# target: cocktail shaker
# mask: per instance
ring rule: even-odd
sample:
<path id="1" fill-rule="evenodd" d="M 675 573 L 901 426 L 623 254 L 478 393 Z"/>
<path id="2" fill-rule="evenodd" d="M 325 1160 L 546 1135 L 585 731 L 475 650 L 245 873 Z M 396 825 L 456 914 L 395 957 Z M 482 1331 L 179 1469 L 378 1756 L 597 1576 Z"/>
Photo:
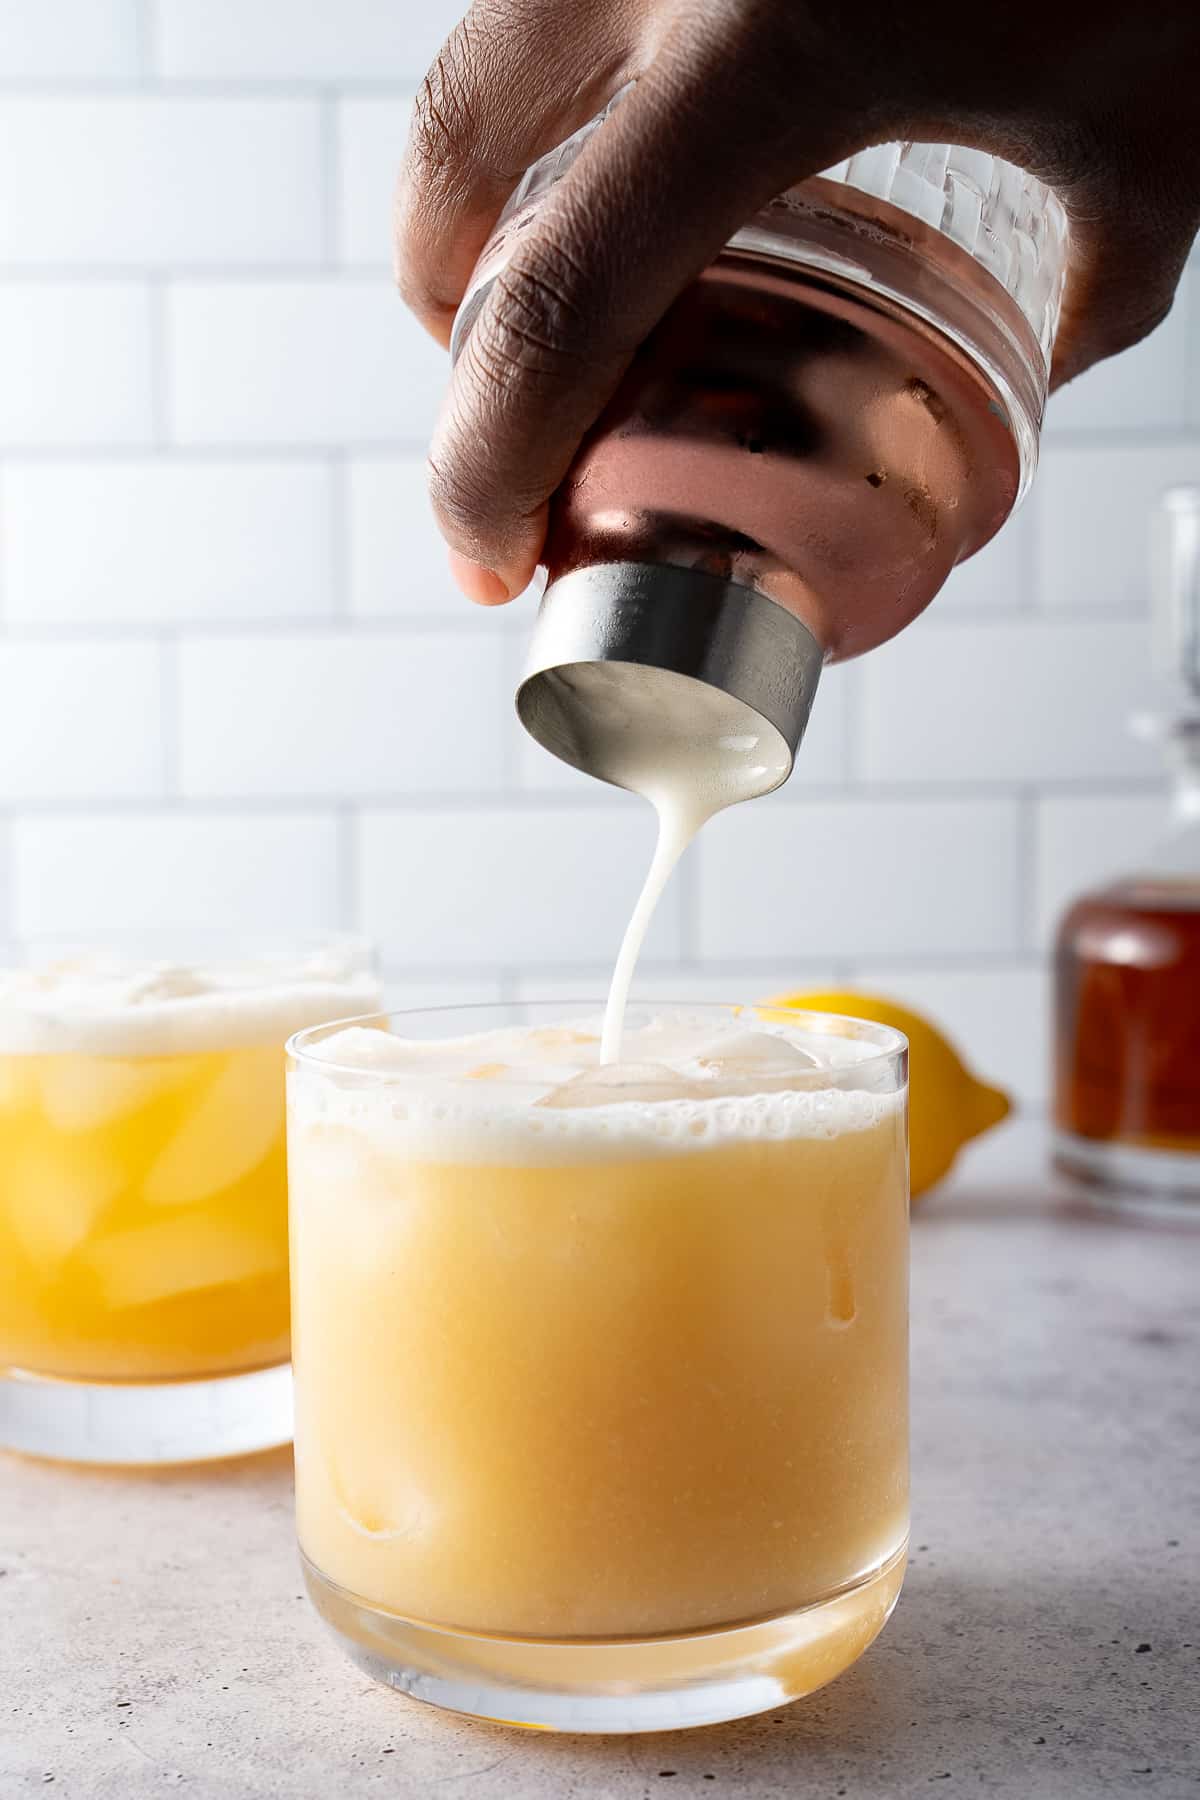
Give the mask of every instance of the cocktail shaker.
<path id="1" fill-rule="evenodd" d="M 545 562 L 549 576 L 516 705 L 525 727 L 558 757 L 613 780 L 605 745 L 657 708 L 656 689 L 692 682 L 691 705 L 674 711 L 698 732 L 714 702 L 727 729 L 730 699 L 745 707 L 744 724 L 783 752 L 763 758 L 763 792 L 785 779 L 804 731 L 822 666 L 878 646 L 923 611 L 955 565 L 989 541 L 1032 479 L 1065 270 L 1067 220 L 1044 185 L 1001 160 L 958 146 L 890 143 L 869 150 L 780 196 L 751 220 L 674 304 L 640 350 L 553 499 Z M 514 246 L 600 119 L 527 172 L 483 253 L 454 329 L 456 355 Z"/>

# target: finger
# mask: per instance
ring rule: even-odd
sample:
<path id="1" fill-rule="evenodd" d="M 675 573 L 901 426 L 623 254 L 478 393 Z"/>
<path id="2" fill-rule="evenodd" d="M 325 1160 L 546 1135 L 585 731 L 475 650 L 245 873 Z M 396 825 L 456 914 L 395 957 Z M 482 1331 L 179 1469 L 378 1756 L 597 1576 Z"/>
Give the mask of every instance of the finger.
<path id="1" fill-rule="evenodd" d="M 431 492 L 442 531 L 457 554 L 498 578 L 510 595 L 521 591 L 532 577 L 544 541 L 548 499 L 563 477 L 585 432 L 610 398 L 635 351 L 673 301 L 746 219 L 783 187 L 848 153 L 843 121 L 818 114 L 801 142 L 788 122 L 768 116 L 780 102 L 739 92 L 726 57 L 698 57 L 693 43 L 677 56 L 665 51 L 584 149 L 567 175 L 550 194 L 494 284 L 463 347 L 430 455 Z M 764 156 L 764 143 L 780 149 Z"/>
<path id="2" fill-rule="evenodd" d="M 1051 386 L 1056 389 L 1096 363 L 1139 342 L 1161 323 L 1169 312 L 1200 221 L 1195 205 L 1170 206 L 1165 195 L 1147 205 L 1133 201 L 1092 216 L 1065 196 L 1071 220 L 1070 269 L 1054 351 Z"/>
<path id="3" fill-rule="evenodd" d="M 444 344 L 476 260 L 504 204 L 529 165 L 599 112 L 627 78 L 635 51 L 631 6 L 599 5 L 593 0 L 478 0 L 441 49 L 416 98 L 395 207 L 395 274 L 402 296 L 434 335 Z"/>

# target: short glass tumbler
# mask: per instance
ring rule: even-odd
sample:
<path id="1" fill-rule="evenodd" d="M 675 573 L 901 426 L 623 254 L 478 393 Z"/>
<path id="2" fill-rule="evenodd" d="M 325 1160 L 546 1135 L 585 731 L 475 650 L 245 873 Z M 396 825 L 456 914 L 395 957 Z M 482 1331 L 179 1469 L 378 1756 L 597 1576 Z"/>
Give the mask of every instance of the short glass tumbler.
<path id="1" fill-rule="evenodd" d="M 0 1447 L 72 1461 L 137 1464 L 196 1460 L 239 1454 L 286 1442 L 291 1432 L 285 1142 L 285 1042 L 293 1030 L 377 1005 L 380 992 L 364 945 L 341 939 L 263 945 L 215 935 L 169 944 L 151 934 L 0 968 Z"/>
<path id="2" fill-rule="evenodd" d="M 392 1038 L 384 1047 L 306 1030 L 289 1044 L 289 1142 L 298 1533 L 310 1596 L 346 1650 L 371 1675 L 417 1698 L 491 1720 L 579 1732 L 624 1732 L 701 1725 L 762 1711 L 817 1690 L 860 1656 L 887 1621 L 903 1580 L 908 1528 L 907 1315 L 907 1044 L 892 1030 L 826 1015 L 786 1014 L 820 1066 L 718 1099 L 554 1099 L 506 1058 L 515 1031 L 553 1058 L 567 1017 L 599 1009 L 558 1005 L 448 1009 L 359 1022 Z M 753 1007 L 632 1008 L 628 1025 L 722 1022 Z"/>

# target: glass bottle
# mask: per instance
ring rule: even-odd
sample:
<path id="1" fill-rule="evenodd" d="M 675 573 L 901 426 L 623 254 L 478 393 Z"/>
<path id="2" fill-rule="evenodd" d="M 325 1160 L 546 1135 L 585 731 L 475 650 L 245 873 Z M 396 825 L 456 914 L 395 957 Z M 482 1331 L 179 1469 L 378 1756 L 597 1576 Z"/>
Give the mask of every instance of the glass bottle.
<path id="1" fill-rule="evenodd" d="M 1188 695 L 1184 709 L 1174 718 L 1139 722 L 1161 741 L 1172 779 L 1167 832 L 1139 867 L 1078 898 L 1059 929 L 1055 959 L 1054 1157 L 1059 1168 L 1119 1197 L 1200 1202 L 1200 487 L 1176 488 L 1165 494 L 1156 524 L 1155 605 L 1161 646 Z"/>

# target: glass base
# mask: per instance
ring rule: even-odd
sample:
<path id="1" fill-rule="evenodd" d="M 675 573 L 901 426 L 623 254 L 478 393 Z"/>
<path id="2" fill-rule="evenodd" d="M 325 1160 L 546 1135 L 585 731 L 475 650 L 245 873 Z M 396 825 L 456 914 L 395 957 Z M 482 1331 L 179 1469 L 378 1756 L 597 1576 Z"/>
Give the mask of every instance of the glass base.
<path id="1" fill-rule="evenodd" d="M 370 1676 L 417 1699 L 492 1722 L 573 1733 L 630 1733 L 709 1725 L 766 1711 L 811 1693 L 839 1675 L 865 1651 L 891 1615 L 904 1577 L 907 1543 L 881 1567 L 846 1589 L 793 1613 L 739 1628 L 670 1638 L 555 1641 L 490 1637 L 427 1626 L 381 1610 L 336 1585 L 301 1555 L 306 1584 L 318 1612 L 353 1660 Z"/>
<path id="2" fill-rule="evenodd" d="M 1200 1152 L 1142 1146 L 1111 1140 L 1086 1138 L 1060 1128 L 1053 1133 L 1052 1152 L 1055 1166 L 1060 1172 L 1086 1184 L 1093 1197 L 1110 1205 L 1177 1216 L 1181 1208 L 1200 1206 Z"/>
<path id="3" fill-rule="evenodd" d="M 263 1370 L 209 1379 L 146 1384 L 81 1382 L 6 1369 L 0 1376 L 0 1448 L 80 1463 L 150 1465 L 221 1459 L 277 1447 L 290 1441 L 292 1433 L 292 1381 L 289 1363 Z"/>

